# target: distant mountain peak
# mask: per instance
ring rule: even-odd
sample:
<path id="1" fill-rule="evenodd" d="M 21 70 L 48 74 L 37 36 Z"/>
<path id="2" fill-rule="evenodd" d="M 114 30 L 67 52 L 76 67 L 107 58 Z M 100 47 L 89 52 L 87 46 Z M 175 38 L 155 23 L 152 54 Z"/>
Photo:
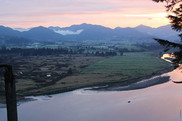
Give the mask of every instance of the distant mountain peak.
<path id="1" fill-rule="evenodd" d="M 0 25 L 0 27 L 4 27 L 6 26 Z"/>
<path id="2" fill-rule="evenodd" d="M 119 29 L 123 29 L 121 27 L 118 27 L 114 28 L 115 30 Z"/>
<path id="3" fill-rule="evenodd" d="M 83 23 L 81 24 L 79 25 L 91 25 L 93 24 Z"/>
<path id="4" fill-rule="evenodd" d="M 47 28 L 51 27 L 55 27 L 58 28 L 56 27 L 62 28 L 59 26 L 50 26 Z"/>
<path id="5" fill-rule="evenodd" d="M 141 25 L 137 25 L 140 26 L 147 26 L 143 24 L 139 24 Z"/>
<path id="6" fill-rule="evenodd" d="M 43 26 L 39 26 L 37 27 L 33 27 L 36 28 L 46 28 L 47 30 L 47 28 Z"/>
<path id="7" fill-rule="evenodd" d="M 51 30 L 43 26 L 39 26 L 37 27 L 32 28 L 28 31 L 45 31 L 45 30 L 49 31 Z"/>
<path id="8" fill-rule="evenodd" d="M 12 28 L 1 25 L 0 24 L 0 28 L 7 29 L 11 29 L 12 31 Z"/>
<path id="9" fill-rule="evenodd" d="M 136 26 L 135 28 L 152 28 L 152 27 L 141 24 L 141 25 Z"/>
<path id="10" fill-rule="evenodd" d="M 166 25 L 162 26 L 156 28 L 158 29 L 171 29 L 172 31 L 172 28 L 170 24 Z"/>
<path id="11" fill-rule="evenodd" d="M 50 26 L 47 28 L 52 29 L 61 29 L 61 27 L 57 26 Z"/>

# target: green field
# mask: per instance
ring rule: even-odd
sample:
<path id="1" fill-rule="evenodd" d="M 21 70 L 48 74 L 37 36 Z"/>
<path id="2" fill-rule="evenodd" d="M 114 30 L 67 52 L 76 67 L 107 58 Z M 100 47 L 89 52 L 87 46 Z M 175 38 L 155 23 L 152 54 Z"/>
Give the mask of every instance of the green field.
<path id="1" fill-rule="evenodd" d="M 102 60 L 86 68 L 80 73 L 85 74 L 106 74 L 110 76 L 120 75 L 121 76 L 125 76 L 127 80 L 128 79 L 132 79 L 133 78 L 145 76 L 153 74 L 153 73 L 169 67 L 169 63 L 165 62 L 162 60 L 158 58 L 151 55 L 151 53 L 141 52 L 139 53 L 126 53 L 122 56 L 118 56 Z"/>

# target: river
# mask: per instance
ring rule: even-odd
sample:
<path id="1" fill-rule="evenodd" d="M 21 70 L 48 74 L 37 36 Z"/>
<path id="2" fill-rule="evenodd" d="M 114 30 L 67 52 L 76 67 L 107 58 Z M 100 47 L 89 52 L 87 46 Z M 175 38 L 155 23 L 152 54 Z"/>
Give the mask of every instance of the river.
<path id="1" fill-rule="evenodd" d="M 48 96 L 31 97 L 37 100 L 36 101 L 32 101 L 20 104 L 18 107 L 18 115 L 19 121 L 182 121 L 182 84 L 176 84 L 171 81 L 182 81 L 182 75 L 181 71 L 178 67 L 176 70 L 161 75 L 156 77 L 170 76 L 170 81 L 162 84 L 156 85 L 146 88 L 136 90 L 120 91 L 94 91 L 82 89 L 64 93 Z M 0 121 L 6 121 L 6 108 L 0 108 Z"/>

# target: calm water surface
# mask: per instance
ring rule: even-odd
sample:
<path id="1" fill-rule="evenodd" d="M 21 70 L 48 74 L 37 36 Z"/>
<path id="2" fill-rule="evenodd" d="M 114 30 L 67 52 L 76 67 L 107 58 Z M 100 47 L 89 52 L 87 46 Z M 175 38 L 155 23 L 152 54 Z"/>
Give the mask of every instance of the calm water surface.
<path id="1" fill-rule="evenodd" d="M 171 81 L 169 82 L 143 89 L 138 90 L 126 91 L 108 91 L 104 92 L 92 91 L 82 89 L 70 92 L 54 95 L 51 97 L 45 96 L 33 97 L 38 100 L 21 104 L 18 108 L 18 113 L 19 121 L 182 121 L 180 113 L 182 110 L 182 84 L 176 84 Z M 160 76 L 170 76 L 170 79 L 176 81 L 182 81 L 182 70 L 177 69 L 173 71 Z M 6 121 L 6 109 L 1 107 L 0 112 L 0 121 Z"/>

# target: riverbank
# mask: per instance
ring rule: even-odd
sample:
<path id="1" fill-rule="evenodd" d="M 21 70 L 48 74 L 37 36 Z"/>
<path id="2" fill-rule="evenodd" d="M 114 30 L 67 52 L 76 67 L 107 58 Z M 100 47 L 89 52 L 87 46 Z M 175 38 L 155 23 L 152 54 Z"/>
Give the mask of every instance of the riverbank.
<path id="1" fill-rule="evenodd" d="M 170 81 L 169 77 L 167 76 L 161 77 L 160 75 L 170 72 L 174 70 L 174 67 L 170 67 L 172 68 L 167 68 L 165 69 L 152 74 L 153 75 L 150 75 L 142 77 L 129 80 L 127 80 L 121 83 L 121 82 L 112 83 L 105 85 L 98 86 L 89 88 L 89 90 L 96 90 L 113 91 L 121 91 L 132 90 L 141 89 L 156 85 L 168 82 L 169 81 Z"/>
<path id="2" fill-rule="evenodd" d="M 128 80 L 121 82 L 107 83 L 103 84 L 91 85 L 86 85 L 78 87 L 68 88 L 67 89 L 51 90 L 48 92 L 44 92 L 39 94 L 29 95 L 25 95 L 28 96 L 43 96 L 57 94 L 71 91 L 76 90 L 81 88 L 85 88 L 87 90 L 107 91 L 124 91 L 140 89 L 145 88 L 156 85 L 168 82 L 169 81 L 169 77 L 168 76 L 160 77 L 160 75 L 170 72 L 173 70 L 173 67 L 169 68 L 167 68 L 159 71 L 150 75 L 144 77 Z M 18 94 L 17 99 L 17 100 L 20 104 L 21 103 L 29 101 L 34 101 L 34 99 L 32 98 L 25 98 L 25 96 L 19 96 Z M 3 104 L 5 103 L 5 97 L 1 98 L 0 99 L 0 103 Z M 5 106 L 1 106 L 2 109 Z M 152 78 L 153 77 L 155 78 Z"/>
<path id="3" fill-rule="evenodd" d="M 82 62 L 78 62 L 82 65 L 85 65 L 81 63 L 87 60 L 87 61 L 93 58 L 96 60 L 92 60 L 89 66 L 82 68 L 79 73 L 74 73 L 59 80 L 58 80 L 54 83 L 50 83 L 45 80 L 45 82 L 40 82 L 37 80 L 23 79 L 19 79 L 17 82 L 17 90 L 18 100 L 22 100 L 26 96 L 32 96 L 47 95 L 61 93 L 74 90 L 77 89 L 95 86 L 103 87 L 110 86 L 108 87 L 125 86 L 143 80 L 162 73 L 168 72 L 173 69 L 172 68 L 169 63 L 165 62 L 162 60 L 154 56 L 153 57 L 151 53 L 141 52 L 138 53 L 127 53 L 122 56 L 119 56 L 107 58 L 101 58 L 97 59 L 97 62 L 95 57 L 81 57 L 83 58 Z M 55 59 L 59 57 L 53 57 L 52 61 L 50 57 L 47 61 L 50 63 L 48 67 L 52 67 Z M 38 63 L 43 62 L 45 58 L 39 57 L 39 59 L 35 61 L 31 61 L 31 62 Z M 71 57 L 68 59 L 77 59 L 80 57 Z M 76 62 L 72 60 L 70 60 L 70 67 L 71 65 L 72 67 L 71 62 Z M 49 83 L 51 85 L 43 84 L 45 83 Z M 52 70 L 52 74 L 54 72 L 53 68 Z M 42 74 L 45 70 L 41 72 Z M 58 60 L 61 60 L 62 56 L 61 58 Z M 82 60 L 80 59 L 76 61 Z M 89 64 L 88 61 L 87 64 Z M 58 70 L 60 69 L 55 69 Z"/>
<path id="4" fill-rule="evenodd" d="M 37 93 L 33 95 L 31 94 L 25 96 L 37 96 L 50 95 L 62 93 L 71 91 L 76 90 L 82 88 L 86 88 L 86 90 L 110 91 L 122 91 L 133 90 L 145 88 L 156 85 L 168 82 L 169 81 L 169 77 L 165 76 L 165 77 L 158 76 L 172 71 L 173 69 L 172 65 L 171 68 L 167 68 L 156 72 L 151 75 L 150 75 L 143 77 L 132 79 L 121 82 L 120 81 L 116 82 L 104 83 L 101 84 L 85 85 L 77 87 L 76 86 L 71 88 L 69 86 L 69 88 L 54 90 L 50 90 L 47 92 L 42 92 L 39 94 Z M 18 103 L 19 102 L 23 102 L 32 101 L 32 98 L 26 98 L 23 96 L 17 96 Z M 152 78 L 152 77 L 156 77 L 157 78 Z M 5 101 L 4 99 L 3 103 Z M 145 81 L 146 80 L 148 81 Z M 2 101 L 1 102 L 2 104 Z"/>

